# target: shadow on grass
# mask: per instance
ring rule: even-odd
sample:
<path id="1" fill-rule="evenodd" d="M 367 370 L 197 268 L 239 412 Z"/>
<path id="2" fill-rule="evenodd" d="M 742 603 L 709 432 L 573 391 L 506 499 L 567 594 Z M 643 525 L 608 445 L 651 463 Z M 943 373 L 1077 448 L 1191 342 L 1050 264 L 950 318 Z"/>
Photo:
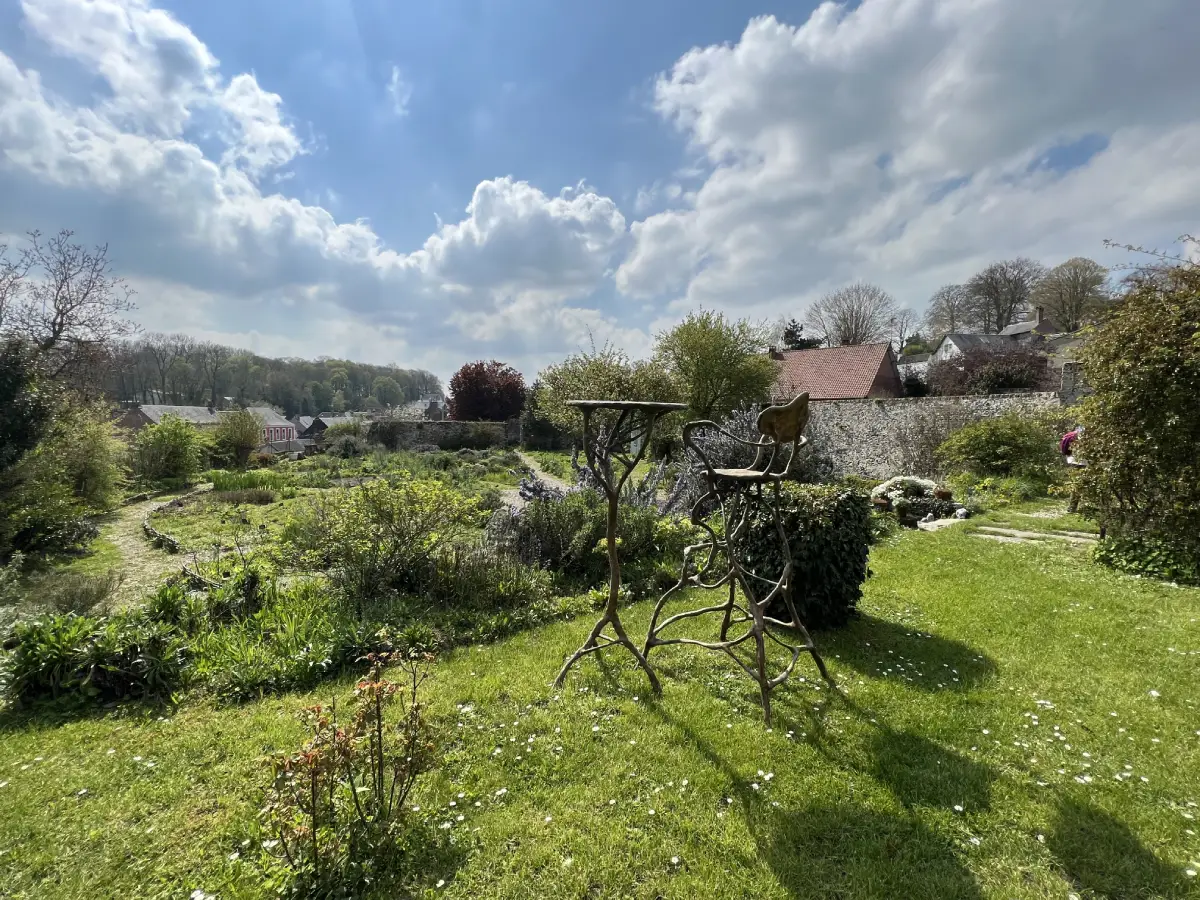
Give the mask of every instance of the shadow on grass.
<path id="1" fill-rule="evenodd" d="M 966 690 L 994 676 L 999 671 L 995 662 L 962 642 L 912 629 L 890 621 L 863 614 L 843 628 L 817 634 L 818 646 L 825 658 L 853 669 L 863 676 L 894 679 L 919 690 L 932 691 L 959 691 Z"/>
<path id="2" fill-rule="evenodd" d="M 1153 897 L 1169 898 L 1189 896 L 1182 871 L 1163 862 L 1142 844 L 1127 825 L 1102 810 L 1071 798 L 1059 800 L 1055 825 L 1047 837 L 1047 845 L 1072 880 L 1079 886 L 1106 900 L 1140 900 Z"/>
<path id="3" fill-rule="evenodd" d="M 972 875 L 959 861 L 953 845 L 911 817 L 848 804 L 823 807 L 805 807 L 788 811 L 772 809 L 762 818 L 746 817 L 762 858 L 768 863 L 781 885 L 794 897 L 894 898 L 927 898 L 931 900 L 971 900 L 983 897 Z"/>
<path id="4" fill-rule="evenodd" d="M 917 736 L 902 734 L 883 728 L 875 744 L 878 773 L 869 773 L 889 784 L 905 804 L 906 812 L 894 813 L 849 803 L 801 806 L 790 811 L 770 805 L 707 740 L 656 702 L 646 706 L 728 778 L 730 793 L 740 807 L 760 857 L 769 865 L 782 887 L 793 897 L 884 898 L 900 897 L 933 900 L 972 900 L 983 897 L 971 872 L 962 865 L 954 846 L 906 811 L 910 806 L 964 803 L 962 782 L 969 784 L 967 801 L 985 806 L 993 773 L 986 767 L 976 765 Z M 833 767 L 855 769 L 849 760 L 830 757 L 823 746 L 823 718 L 830 703 L 840 703 L 862 714 L 845 696 L 829 696 L 813 707 L 807 717 L 819 751 L 828 756 Z M 961 786 L 938 786 L 944 774 Z"/>
<path id="5" fill-rule="evenodd" d="M 974 761 L 916 734 L 896 731 L 885 727 L 879 730 L 870 746 L 871 775 L 893 791 L 906 808 L 921 806 L 951 809 L 957 804 L 975 811 L 990 807 L 990 787 L 997 774 L 992 767 Z"/>
<path id="6" fill-rule="evenodd" d="M 115 703 L 98 704 L 76 695 L 55 701 L 47 700 L 34 701 L 20 706 L 9 704 L 0 707 L 0 733 L 36 729 L 54 728 L 74 722 L 118 716 L 123 719 L 150 721 L 162 716 L 173 715 L 178 706 L 166 700 L 132 700 Z"/>

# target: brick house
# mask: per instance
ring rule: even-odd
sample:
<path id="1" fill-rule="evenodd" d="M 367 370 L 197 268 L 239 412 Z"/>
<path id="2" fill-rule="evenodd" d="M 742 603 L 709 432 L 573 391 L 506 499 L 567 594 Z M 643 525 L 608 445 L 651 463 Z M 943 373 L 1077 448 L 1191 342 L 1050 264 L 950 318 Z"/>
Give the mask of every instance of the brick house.
<path id="1" fill-rule="evenodd" d="M 297 437 L 296 426 L 270 407 L 248 407 L 247 411 L 253 414 L 263 422 L 263 438 L 264 444 L 272 444 L 286 442 L 294 442 Z"/>
<path id="2" fill-rule="evenodd" d="M 813 401 L 873 398 L 901 397 L 904 393 L 895 355 L 889 342 L 802 350 L 770 350 L 771 358 L 777 361 L 779 370 L 772 394 L 772 401 L 784 401 L 805 390 Z"/>

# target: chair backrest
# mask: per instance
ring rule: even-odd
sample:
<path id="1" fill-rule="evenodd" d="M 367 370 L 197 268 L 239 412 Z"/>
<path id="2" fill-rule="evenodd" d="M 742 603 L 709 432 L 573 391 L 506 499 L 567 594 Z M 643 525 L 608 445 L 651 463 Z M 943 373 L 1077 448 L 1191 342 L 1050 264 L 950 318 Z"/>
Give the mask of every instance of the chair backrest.
<path id="1" fill-rule="evenodd" d="M 785 478 L 793 467 L 800 447 L 808 442 L 802 434 L 810 419 L 809 394 L 805 391 L 786 404 L 767 407 L 760 412 L 756 422 L 760 437 L 756 440 L 748 440 L 729 433 L 715 422 L 703 420 L 686 423 L 683 430 L 683 442 L 701 461 L 710 478 L 736 478 L 741 481 Z M 755 459 L 746 469 L 730 470 L 715 468 L 702 450 L 692 439 L 692 433 L 701 428 L 711 429 L 742 445 L 755 448 Z M 785 462 L 780 457 L 781 448 L 788 443 L 792 446 Z M 756 471 L 761 478 L 754 477 Z"/>
<path id="2" fill-rule="evenodd" d="M 784 405 L 770 406 L 762 410 L 757 419 L 757 426 L 760 433 L 778 443 L 792 443 L 800 437 L 807 425 L 810 417 L 809 392 L 803 392 Z"/>

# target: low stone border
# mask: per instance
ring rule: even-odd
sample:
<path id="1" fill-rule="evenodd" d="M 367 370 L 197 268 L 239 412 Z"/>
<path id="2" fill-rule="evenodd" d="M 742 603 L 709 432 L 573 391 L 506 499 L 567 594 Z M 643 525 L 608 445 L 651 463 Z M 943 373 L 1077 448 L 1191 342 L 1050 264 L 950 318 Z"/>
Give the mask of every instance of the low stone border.
<path id="1" fill-rule="evenodd" d="M 153 545 L 161 548 L 172 554 L 182 552 L 184 548 L 179 540 L 155 528 L 150 522 L 150 516 L 162 509 L 172 505 L 183 505 L 184 502 L 195 498 L 201 494 L 211 492 L 211 485 L 204 485 L 165 503 L 159 504 L 151 508 L 142 522 L 142 530 Z"/>

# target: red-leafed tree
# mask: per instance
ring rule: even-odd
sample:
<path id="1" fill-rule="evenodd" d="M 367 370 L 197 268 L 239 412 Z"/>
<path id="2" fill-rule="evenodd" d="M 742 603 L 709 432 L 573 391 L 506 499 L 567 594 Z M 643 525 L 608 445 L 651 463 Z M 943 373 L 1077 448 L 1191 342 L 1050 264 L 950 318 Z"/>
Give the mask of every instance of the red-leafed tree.
<path id="1" fill-rule="evenodd" d="M 462 421 L 504 421 L 519 416 L 524 408 L 526 389 L 522 374 L 507 364 L 493 360 L 469 363 L 462 366 L 450 381 L 449 415 L 451 419 Z"/>

